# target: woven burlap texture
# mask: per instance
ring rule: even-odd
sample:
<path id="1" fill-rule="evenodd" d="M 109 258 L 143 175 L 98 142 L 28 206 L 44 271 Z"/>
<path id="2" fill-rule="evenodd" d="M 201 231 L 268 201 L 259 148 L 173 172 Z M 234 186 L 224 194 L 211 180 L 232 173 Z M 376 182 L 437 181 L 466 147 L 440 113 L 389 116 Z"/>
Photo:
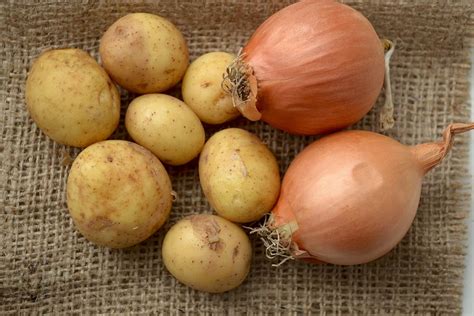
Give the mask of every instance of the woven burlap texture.
<path id="1" fill-rule="evenodd" d="M 42 133 L 31 120 L 25 108 L 24 89 L 29 67 L 41 51 L 54 47 L 80 47 L 98 58 L 99 38 L 113 21 L 129 12 L 150 12 L 169 18 L 184 32 L 193 59 L 203 53 L 220 50 L 236 53 L 260 23 L 289 1 L 230 1 L 218 0 L 196 1 L 102 2 L 90 1 L 63 2 L 50 1 L 0 1 L 1 66 L 0 117 L 1 156 L 0 283 L 0 314 L 85 313 L 139 313 L 223 315 L 258 314 L 407 314 L 411 313 L 458 314 L 461 309 L 466 230 L 465 217 L 469 207 L 471 185 L 467 167 L 468 158 L 467 135 L 459 135 L 450 156 L 425 177 L 419 210 L 413 226 L 397 248 L 382 258 L 369 264 L 347 267 L 328 265 L 313 265 L 292 261 L 276 268 L 265 258 L 262 243 L 253 239 L 255 255 L 249 277 L 241 287 L 229 293 L 214 295 L 198 292 L 184 286 L 169 275 L 162 263 L 160 248 L 164 234 L 174 222 L 186 215 L 212 212 L 200 188 L 196 161 L 179 168 L 167 167 L 178 195 L 170 219 L 162 229 L 142 244 L 125 250 L 111 250 L 97 247 L 86 241 L 74 228 L 65 203 L 65 186 L 69 169 L 68 156 L 75 157 L 80 150 L 56 144 Z M 397 46 L 391 68 L 396 124 L 387 134 L 407 145 L 439 139 L 443 128 L 453 121 L 468 122 L 470 110 L 467 101 L 469 62 L 469 41 L 472 37 L 472 6 L 468 3 L 400 2 L 365 1 L 348 3 L 364 13 L 374 25 L 379 35 L 394 40 Z M 228 125 L 241 127 L 258 134 L 277 156 L 283 173 L 295 155 L 314 138 L 290 136 L 261 123 L 252 123 L 240 118 Z M 377 119 L 383 99 L 381 95 L 375 108 L 354 127 L 378 131 Z M 133 96 L 122 90 L 122 122 L 113 138 L 129 139 L 123 127 L 123 113 Z M 208 136 L 225 126 L 207 128 Z"/>

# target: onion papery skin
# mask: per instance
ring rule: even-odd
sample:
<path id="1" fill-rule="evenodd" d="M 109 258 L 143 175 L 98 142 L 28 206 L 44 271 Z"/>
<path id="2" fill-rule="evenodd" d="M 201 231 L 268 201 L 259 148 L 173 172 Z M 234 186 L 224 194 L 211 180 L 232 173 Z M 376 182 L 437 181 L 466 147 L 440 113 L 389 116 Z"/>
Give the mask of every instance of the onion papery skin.
<path id="1" fill-rule="evenodd" d="M 344 128 L 358 121 L 372 108 L 382 88 L 384 77 L 384 51 L 383 46 L 372 25 L 362 14 L 346 5 L 333 1 L 323 0 L 321 1 L 302 1 L 289 6 L 272 15 L 258 28 L 244 48 L 242 56 L 243 60 L 252 70 L 257 82 L 257 107 L 261 114 L 261 119 L 276 128 L 295 134 L 303 134 L 310 135 L 326 133 Z M 244 116 L 256 105 L 250 102 L 240 109 Z M 250 113 L 247 118 L 252 119 Z"/>

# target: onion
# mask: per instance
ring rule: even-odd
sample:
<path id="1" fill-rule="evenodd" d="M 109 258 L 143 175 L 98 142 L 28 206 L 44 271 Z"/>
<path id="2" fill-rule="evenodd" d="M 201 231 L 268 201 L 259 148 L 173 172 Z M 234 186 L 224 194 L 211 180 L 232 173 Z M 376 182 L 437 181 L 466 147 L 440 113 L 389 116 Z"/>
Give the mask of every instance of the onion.
<path id="1" fill-rule="evenodd" d="M 290 5 L 271 16 L 257 29 L 242 51 L 241 56 L 228 67 L 223 83 L 224 89 L 232 94 L 234 104 L 247 119 L 254 120 L 261 119 L 274 127 L 296 134 L 314 134 L 325 133 L 346 127 L 360 120 L 373 106 L 382 88 L 385 73 L 391 53 L 387 55 L 387 65 L 384 61 L 384 48 L 394 49 L 389 41 L 381 41 L 370 23 L 362 14 L 346 5 L 333 1 L 323 0 L 321 1 L 303 1 Z M 394 124 L 391 115 L 391 97 L 386 97 L 387 109 L 383 111 L 385 127 L 390 127 Z M 390 88 L 386 85 L 386 93 L 390 96 Z"/>
<path id="2" fill-rule="evenodd" d="M 350 131 L 338 132 L 314 142 L 302 151 L 291 164 L 284 177 L 279 198 L 265 226 L 253 230 L 261 235 L 267 247 L 267 256 L 273 258 L 278 256 L 343 265 L 349 265 L 365 263 L 381 257 L 395 247 L 408 231 L 415 216 L 419 201 L 423 176 L 446 156 L 453 143 L 453 135 L 474 129 L 474 123 L 464 124 L 451 124 L 445 131 L 443 141 L 408 147 L 388 137 L 368 131 Z"/>

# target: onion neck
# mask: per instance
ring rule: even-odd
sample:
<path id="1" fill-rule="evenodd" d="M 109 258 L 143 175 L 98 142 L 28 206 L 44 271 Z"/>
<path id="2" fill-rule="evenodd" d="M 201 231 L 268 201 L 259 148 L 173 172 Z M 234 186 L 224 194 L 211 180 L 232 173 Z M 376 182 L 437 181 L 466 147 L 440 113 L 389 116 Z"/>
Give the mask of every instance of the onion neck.
<path id="1" fill-rule="evenodd" d="M 425 174 L 441 162 L 444 158 L 449 152 L 453 144 L 454 140 L 454 135 L 466 132 L 474 129 L 474 122 L 472 123 L 455 123 L 451 124 L 444 130 L 443 135 L 443 140 L 437 142 L 429 143 L 422 144 L 410 147 L 410 150 L 420 164 L 424 174 Z"/>
<path id="2" fill-rule="evenodd" d="M 232 96 L 233 104 L 241 113 L 243 116 L 252 121 L 257 121 L 261 119 L 261 114 L 257 107 L 257 80 L 253 72 L 253 68 L 243 60 L 243 55 L 241 54 L 227 67 L 222 84 L 223 90 Z"/>

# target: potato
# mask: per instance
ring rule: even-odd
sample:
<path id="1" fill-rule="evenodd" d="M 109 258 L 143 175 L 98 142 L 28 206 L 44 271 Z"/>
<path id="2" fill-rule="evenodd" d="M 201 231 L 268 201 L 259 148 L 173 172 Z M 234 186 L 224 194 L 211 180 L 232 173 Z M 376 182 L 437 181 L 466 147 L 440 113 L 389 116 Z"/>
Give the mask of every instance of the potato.
<path id="1" fill-rule="evenodd" d="M 32 67 L 26 82 L 26 101 L 28 110 L 32 118 L 40 129 L 48 136 L 58 143 L 78 147 L 85 147 L 96 142 L 107 139 L 113 132 L 119 123 L 120 109 L 120 97 L 117 89 L 106 73 L 90 55 L 80 49 L 58 49 L 44 52 L 37 58 Z"/>
<path id="2" fill-rule="evenodd" d="M 144 148 L 131 142 L 118 140 L 110 140 L 97 143 L 88 147 L 78 155 L 71 168 L 67 183 L 67 204 L 73 220 L 77 228 L 88 240 L 99 245 L 114 248 L 122 248 L 134 245 L 148 238 L 160 228 L 169 216 L 172 203 L 172 196 L 170 179 L 164 167 L 154 155 Z"/>
<path id="3" fill-rule="evenodd" d="M 162 247 L 162 254 L 164 263 L 169 272 L 177 279 L 186 285 L 198 290 L 213 293 L 218 293 L 227 291 L 237 287 L 245 280 L 250 268 L 252 250 L 249 238 L 240 227 L 220 217 L 206 214 L 188 216 L 181 220 L 168 231 L 164 239 Z"/>
<path id="4" fill-rule="evenodd" d="M 147 94 L 139 97 L 133 100 L 130 104 L 127 111 L 125 120 L 126 128 L 130 135 L 135 141 L 151 151 L 162 161 L 171 165 L 179 165 L 187 163 L 198 155 L 202 149 L 205 141 L 205 136 L 204 129 L 199 119 L 187 105 L 178 99 L 164 94 Z"/>
<path id="5" fill-rule="evenodd" d="M 234 222 L 245 223 L 260 219 L 265 213 L 269 212 L 276 201 L 280 190 L 280 180 L 278 164 L 274 156 L 268 148 L 262 143 L 258 137 L 244 130 L 235 128 L 229 128 L 214 134 L 205 145 L 201 154 L 199 162 L 199 175 L 202 188 L 210 204 L 219 215 Z"/>
<path id="6" fill-rule="evenodd" d="M 146 13 L 133 13 L 122 17 L 109 27 L 102 37 L 99 50 L 105 69 L 118 84 L 128 90 L 141 94 L 166 91 L 180 81 L 189 63 L 188 50 L 184 37 L 174 24 L 162 17 Z"/>
<path id="7" fill-rule="evenodd" d="M 233 105 L 232 97 L 223 90 L 221 85 L 223 80 L 223 76 L 227 67 L 236 57 L 231 54 L 223 52 L 211 52 L 201 56 L 191 63 L 185 74 L 182 84 L 182 95 L 185 102 L 198 116 L 204 122 L 210 124 L 220 124 L 237 117 L 241 113 Z"/>

